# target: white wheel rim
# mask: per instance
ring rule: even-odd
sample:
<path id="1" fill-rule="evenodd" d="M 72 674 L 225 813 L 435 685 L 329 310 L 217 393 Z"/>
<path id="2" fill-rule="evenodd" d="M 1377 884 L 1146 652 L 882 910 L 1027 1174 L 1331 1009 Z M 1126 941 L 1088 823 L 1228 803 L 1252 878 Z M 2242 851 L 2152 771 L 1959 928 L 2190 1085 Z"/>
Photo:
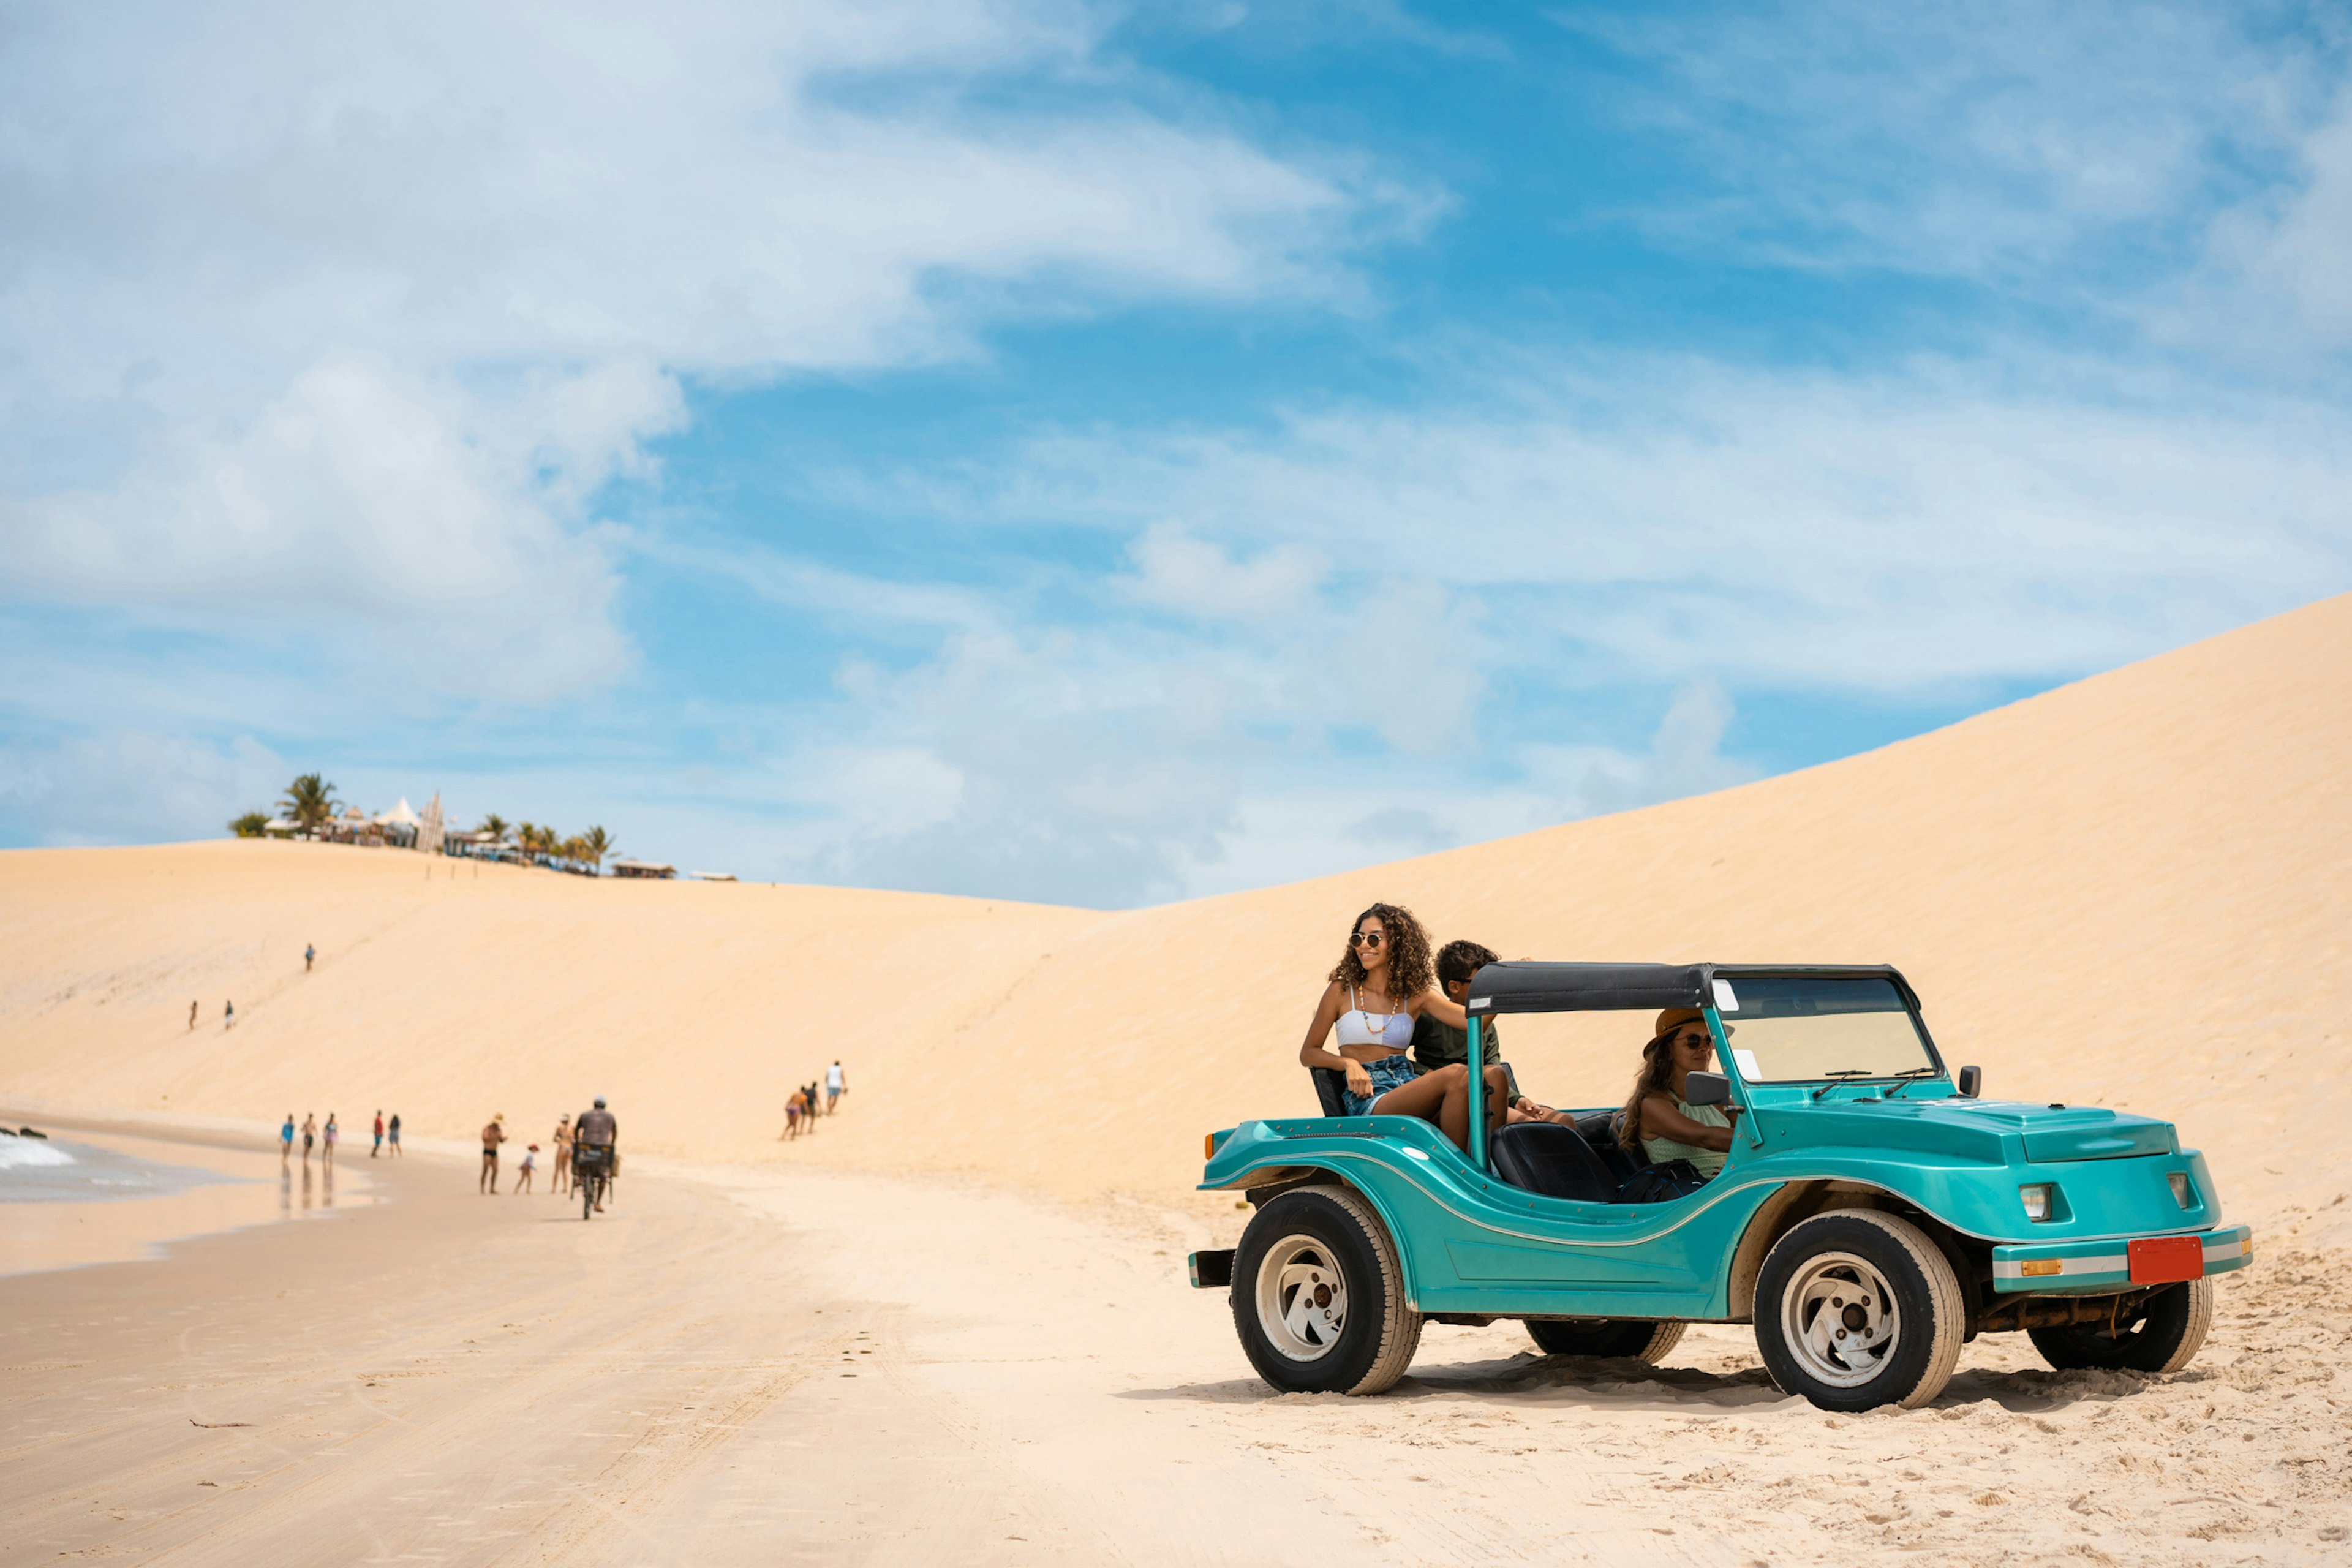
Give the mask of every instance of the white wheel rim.
<path id="1" fill-rule="evenodd" d="M 1832 1386 L 1853 1388 L 1873 1381 L 1886 1368 L 1900 1341 L 1900 1318 L 1885 1277 L 1872 1265 L 1851 1253 L 1830 1252 L 1810 1258 L 1792 1277 L 1783 1293 L 1781 1310 L 1783 1339 L 1791 1354 L 1808 1375 Z"/>
<path id="2" fill-rule="evenodd" d="M 1327 1244 L 1306 1235 L 1291 1235 L 1276 1242 L 1265 1253 L 1257 1272 L 1255 1296 L 1261 1328 L 1273 1347 L 1288 1359 L 1304 1363 L 1317 1361 L 1332 1351 L 1346 1325 L 1349 1299 L 1345 1278 L 1333 1262 Z"/>

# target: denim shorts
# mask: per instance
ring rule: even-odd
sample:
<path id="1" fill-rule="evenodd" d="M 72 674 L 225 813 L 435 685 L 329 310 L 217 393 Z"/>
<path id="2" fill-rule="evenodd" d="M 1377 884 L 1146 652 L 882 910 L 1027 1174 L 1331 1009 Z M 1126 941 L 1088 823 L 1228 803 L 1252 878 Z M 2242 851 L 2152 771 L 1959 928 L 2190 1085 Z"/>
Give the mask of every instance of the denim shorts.
<path id="1" fill-rule="evenodd" d="M 1413 1065 L 1406 1053 L 1401 1052 L 1364 1064 L 1372 1087 L 1370 1094 L 1360 1096 L 1344 1089 L 1342 1097 L 1347 1114 L 1356 1116 L 1370 1114 L 1373 1103 L 1390 1090 L 1412 1080 L 1420 1075 L 1420 1069 Z"/>

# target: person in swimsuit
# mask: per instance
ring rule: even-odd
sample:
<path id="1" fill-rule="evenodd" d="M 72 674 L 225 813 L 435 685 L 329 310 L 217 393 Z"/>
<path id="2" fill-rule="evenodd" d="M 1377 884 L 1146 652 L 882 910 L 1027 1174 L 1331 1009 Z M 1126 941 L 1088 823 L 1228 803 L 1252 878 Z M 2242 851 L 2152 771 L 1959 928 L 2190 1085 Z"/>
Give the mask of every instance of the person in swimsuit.
<path id="1" fill-rule="evenodd" d="M 315 1118 L 313 1113 L 306 1113 L 301 1131 L 304 1162 L 307 1168 L 316 1139 Z"/>
<path id="2" fill-rule="evenodd" d="M 331 1165 L 339 1140 L 339 1126 L 335 1114 L 331 1110 L 323 1130 L 322 1163 Z"/>
<path id="3" fill-rule="evenodd" d="M 786 1141 L 797 1140 L 803 1113 L 803 1098 L 801 1090 L 795 1089 L 785 1104 L 785 1129 L 782 1136 Z"/>
<path id="4" fill-rule="evenodd" d="M 1692 1008 L 1671 1008 L 1659 1015 L 1631 1097 L 1617 1121 L 1621 1147 L 1640 1147 L 1653 1164 L 1685 1159 L 1709 1179 L 1721 1170 L 1733 1143 L 1731 1117 L 1739 1113 L 1739 1107 L 1691 1106 L 1684 1097 L 1688 1074 L 1711 1069 L 1714 1046 L 1702 1012 Z"/>
<path id="5" fill-rule="evenodd" d="M 496 1194 L 499 1163 L 499 1146 L 507 1138 L 503 1129 L 503 1116 L 500 1112 L 484 1126 L 481 1136 L 482 1163 L 477 1192 Z"/>
<path id="6" fill-rule="evenodd" d="M 1455 1028 L 1465 1027 L 1465 1009 L 1436 990 L 1427 935 L 1414 915 L 1400 906 L 1377 902 L 1360 915 L 1312 1019 L 1298 1056 L 1302 1065 L 1342 1070 L 1346 1077 L 1345 1102 L 1349 1115 L 1412 1115 L 1433 1121 L 1459 1148 L 1467 1146 L 1469 1077 L 1466 1062 L 1426 1073 L 1417 1072 L 1407 1052 L 1418 1019 L 1428 1015 Z M 1505 1114 L 1506 1079 L 1500 1067 L 1486 1067 L 1486 1103 L 1490 1123 L 1499 1123 Z M 1325 1047 L 1326 1039 L 1336 1039 L 1337 1053 Z"/>
<path id="7" fill-rule="evenodd" d="M 280 1130 L 281 1148 L 281 1162 L 289 1161 L 297 1125 L 289 1110 Z"/>
<path id="8" fill-rule="evenodd" d="M 554 1149 L 551 1171 L 551 1191 L 560 1196 L 570 1190 L 572 1145 L 572 1136 L 570 1113 L 562 1113 L 552 1135 Z"/>
<path id="9" fill-rule="evenodd" d="M 535 1143 L 528 1145 L 518 1170 L 516 1184 L 513 1191 L 515 1195 L 521 1195 L 530 1190 L 539 1146 Z"/>

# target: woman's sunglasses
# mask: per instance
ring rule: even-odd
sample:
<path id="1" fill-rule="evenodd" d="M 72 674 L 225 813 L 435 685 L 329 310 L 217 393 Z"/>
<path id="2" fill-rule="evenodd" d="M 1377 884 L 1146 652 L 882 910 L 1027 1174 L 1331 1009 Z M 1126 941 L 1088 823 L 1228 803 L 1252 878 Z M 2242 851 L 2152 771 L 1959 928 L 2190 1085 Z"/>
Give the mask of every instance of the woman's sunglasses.
<path id="1" fill-rule="evenodd" d="M 1381 945 L 1384 940 L 1384 934 L 1379 931 L 1368 931 L 1351 932 L 1350 942 L 1351 947 L 1377 948 Z"/>

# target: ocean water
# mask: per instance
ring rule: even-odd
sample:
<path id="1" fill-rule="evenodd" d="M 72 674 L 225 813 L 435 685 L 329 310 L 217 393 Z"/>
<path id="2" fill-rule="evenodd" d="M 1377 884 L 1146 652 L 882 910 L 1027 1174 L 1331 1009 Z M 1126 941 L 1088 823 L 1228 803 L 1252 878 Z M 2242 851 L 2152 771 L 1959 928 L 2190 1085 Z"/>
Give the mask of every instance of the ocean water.
<path id="1" fill-rule="evenodd" d="M 0 1203 L 77 1203 L 154 1197 L 184 1192 L 193 1187 L 237 1183 L 238 1178 L 210 1171 L 142 1159 L 132 1155 L 58 1138 L 41 1139 L 0 1132 Z"/>

